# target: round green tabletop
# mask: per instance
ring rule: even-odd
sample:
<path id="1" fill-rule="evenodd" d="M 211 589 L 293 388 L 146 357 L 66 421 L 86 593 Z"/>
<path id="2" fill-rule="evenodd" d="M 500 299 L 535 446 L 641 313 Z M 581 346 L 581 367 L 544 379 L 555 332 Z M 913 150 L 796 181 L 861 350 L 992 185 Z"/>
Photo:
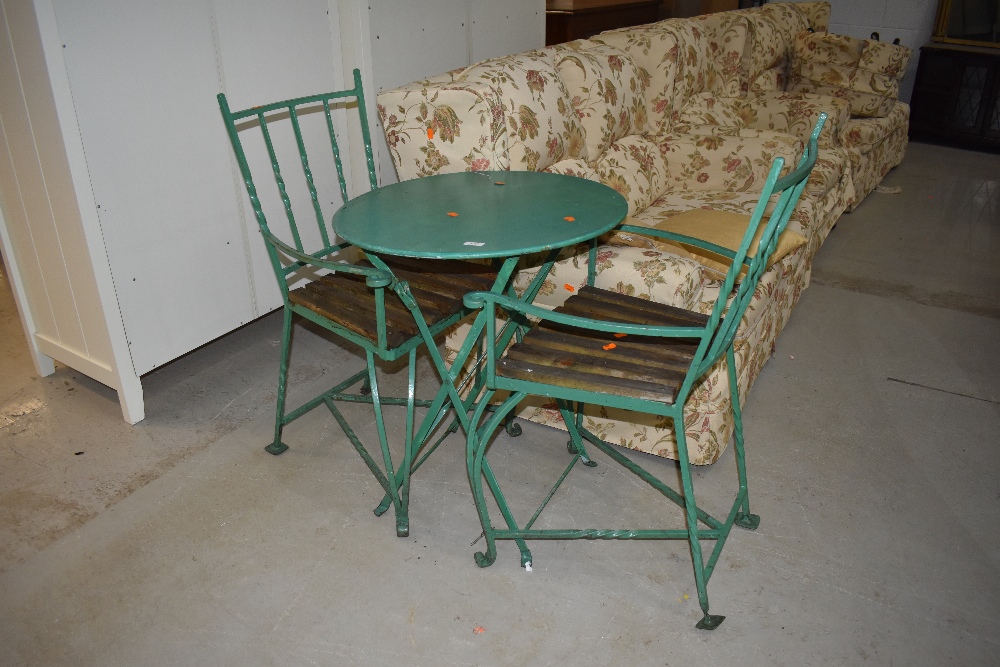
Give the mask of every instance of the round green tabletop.
<path id="1" fill-rule="evenodd" d="M 491 172 L 467 172 L 431 176 L 385 186 L 352 199 L 334 215 L 333 226 L 339 237 L 367 251 L 399 256 L 443 259 L 508 257 L 567 246 L 593 238 L 612 229 L 627 216 L 627 202 L 618 192 L 602 184 L 573 176 L 529 171 L 495 171 Z"/>

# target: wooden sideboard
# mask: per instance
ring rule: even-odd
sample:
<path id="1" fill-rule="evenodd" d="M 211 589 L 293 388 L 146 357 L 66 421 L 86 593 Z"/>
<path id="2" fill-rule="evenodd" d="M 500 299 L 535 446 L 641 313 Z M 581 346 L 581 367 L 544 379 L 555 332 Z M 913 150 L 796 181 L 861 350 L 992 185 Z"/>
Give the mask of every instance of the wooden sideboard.
<path id="1" fill-rule="evenodd" d="M 546 45 L 558 44 L 578 39 L 584 39 L 607 30 L 655 22 L 660 18 L 661 0 L 546 0 Z"/>
<path id="2" fill-rule="evenodd" d="M 995 48 L 939 43 L 930 43 L 921 48 L 918 69 L 911 101 L 910 137 L 924 137 L 977 148 L 1000 149 L 1000 49 Z"/>

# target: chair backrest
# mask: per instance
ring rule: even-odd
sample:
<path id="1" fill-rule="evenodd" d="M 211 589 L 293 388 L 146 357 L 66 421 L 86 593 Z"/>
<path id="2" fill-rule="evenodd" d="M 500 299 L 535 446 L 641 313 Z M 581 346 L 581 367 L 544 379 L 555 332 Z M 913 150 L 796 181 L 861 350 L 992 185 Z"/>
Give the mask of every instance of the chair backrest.
<path id="1" fill-rule="evenodd" d="M 354 86 L 350 89 L 281 101 L 232 112 L 224 94 L 218 94 L 218 100 L 223 118 L 258 225 L 264 237 L 270 259 L 284 297 L 288 294 L 288 276 L 303 267 L 343 250 L 348 244 L 335 242 L 331 224 L 332 210 L 325 214 L 323 205 L 327 202 L 338 208 L 349 200 L 344 164 L 341 155 L 342 138 L 348 130 L 348 117 L 353 110 L 357 112 L 365 151 L 370 188 L 377 188 L 377 183 L 364 96 L 359 69 L 353 72 Z M 263 198 L 254 181 L 250 161 L 257 163 L 258 171 L 270 168 L 276 188 L 271 198 Z M 274 231 L 282 209 L 287 223 L 287 237 Z M 300 227 L 296 218 L 297 209 L 301 215 L 315 217 L 315 226 Z M 331 190 L 339 190 L 339 202 L 332 198 Z M 252 146 L 253 159 L 248 159 L 248 149 Z M 271 224 L 268 220 L 267 210 L 271 210 Z"/>
<path id="2" fill-rule="evenodd" d="M 742 317 L 777 245 L 778 238 L 785 229 L 809 177 L 817 157 L 819 135 L 828 115 L 821 113 L 797 167 L 784 177 L 779 177 L 785 162 L 781 156 L 775 159 L 741 243 L 720 290 L 720 296 L 713 309 L 706 328 L 715 332 L 701 344 L 699 351 L 704 355 L 695 364 L 696 371 L 687 382 L 693 382 L 717 362 L 732 344 Z M 754 255 L 748 255 L 752 242 L 771 204 L 772 208 Z M 741 281 L 738 277 L 745 267 L 747 272 Z"/>

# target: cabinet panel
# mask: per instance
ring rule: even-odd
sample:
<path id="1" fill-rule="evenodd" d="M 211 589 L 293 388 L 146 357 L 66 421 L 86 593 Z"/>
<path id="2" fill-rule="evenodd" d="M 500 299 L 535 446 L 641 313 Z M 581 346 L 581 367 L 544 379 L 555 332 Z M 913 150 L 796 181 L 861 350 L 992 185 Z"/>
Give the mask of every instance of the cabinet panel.
<path id="1" fill-rule="evenodd" d="M 209 4 L 201 0 L 178 0 L 168 3 L 123 3 L 110 0 L 59 0 L 54 6 L 73 98 L 110 267 L 136 372 L 142 374 L 254 318 L 238 205 L 233 188 L 227 144 L 214 97 L 220 86 Z"/>
<path id="2" fill-rule="evenodd" d="M 918 71 L 912 100 L 910 132 L 912 136 L 924 136 L 976 147 L 1000 148 L 1000 49 L 939 44 L 929 44 L 921 49 Z"/>

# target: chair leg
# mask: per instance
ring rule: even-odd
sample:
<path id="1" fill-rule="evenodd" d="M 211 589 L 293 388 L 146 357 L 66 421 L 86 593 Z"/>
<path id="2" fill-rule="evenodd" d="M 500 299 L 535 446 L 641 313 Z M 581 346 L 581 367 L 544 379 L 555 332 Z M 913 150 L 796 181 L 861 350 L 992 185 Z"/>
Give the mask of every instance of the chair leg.
<path id="1" fill-rule="evenodd" d="M 730 390 L 734 421 L 734 443 L 735 455 L 738 473 L 739 491 L 743 498 L 742 508 L 735 517 L 734 524 L 748 530 L 754 530 L 760 526 L 760 516 L 750 513 L 749 495 L 745 463 L 745 456 L 741 409 L 739 399 L 739 392 L 733 347 L 731 345 L 727 353 L 727 361 Z"/>
<path id="2" fill-rule="evenodd" d="M 398 490 L 393 482 L 396 479 L 384 421 L 380 392 L 377 384 L 375 359 L 372 351 L 366 351 L 366 358 L 372 402 L 378 436 L 383 456 L 383 461 L 387 490 L 391 498 L 395 511 L 397 536 L 403 537 L 408 536 L 408 508 L 403 502 L 403 495 L 402 490 Z"/>
<path id="3" fill-rule="evenodd" d="M 561 400 L 557 400 L 556 402 L 571 439 L 567 443 L 567 451 L 572 455 L 579 453 L 580 459 L 585 466 L 590 467 L 596 467 L 598 464 L 590 459 L 580 432 L 582 428 L 582 419 L 584 407 L 583 403 L 576 402 L 575 412 L 570 410 L 568 402 Z"/>
<path id="4" fill-rule="evenodd" d="M 499 509 L 509 529 L 515 531 L 519 530 L 515 520 L 485 456 L 485 452 L 491 438 L 505 418 L 526 395 L 522 392 L 513 394 L 499 406 L 486 422 L 478 429 L 471 427 L 479 423 L 494 392 L 487 391 L 474 414 L 470 424 L 467 452 L 467 466 L 474 499 L 480 519 L 487 545 L 486 551 L 475 553 L 476 563 L 481 567 L 486 567 L 494 563 L 496 556 L 495 531 L 490 520 L 483 487 L 483 480 L 485 479 L 497 503 Z M 529 567 L 532 561 L 532 555 L 522 537 L 513 538 L 520 551 L 522 567 Z"/>
<path id="5" fill-rule="evenodd" d="M 691 549 L 695 580 L 700 606 L 704 614 L 703 618 L 696 624 L 697 629 L 712 630 L 719 626 L 726 616 L 709 614 L 709 605 L 707 593 L 707 583 L 698 527 L 697 508 L 693 487 L 687 450 L 686 437 L 683 426 L 683 420 L 680 416 L 674 419 L 674 427 L 678 453 L 684 498 L 689 545 Z"/>
<path id="6" fill-rule="evenodd" d="M 264 450 L 276 456 L 289 448 L 281 440 L 284 423 L 284 414 L 287 384 L 287 378 L 291 347 L 291 336 L 293 313 L 286 305 L 284 312 L 282 343 L 282 349 L 279 367 L 279 377 L 276 407 L 275 430 L 274 440 Z"/>

